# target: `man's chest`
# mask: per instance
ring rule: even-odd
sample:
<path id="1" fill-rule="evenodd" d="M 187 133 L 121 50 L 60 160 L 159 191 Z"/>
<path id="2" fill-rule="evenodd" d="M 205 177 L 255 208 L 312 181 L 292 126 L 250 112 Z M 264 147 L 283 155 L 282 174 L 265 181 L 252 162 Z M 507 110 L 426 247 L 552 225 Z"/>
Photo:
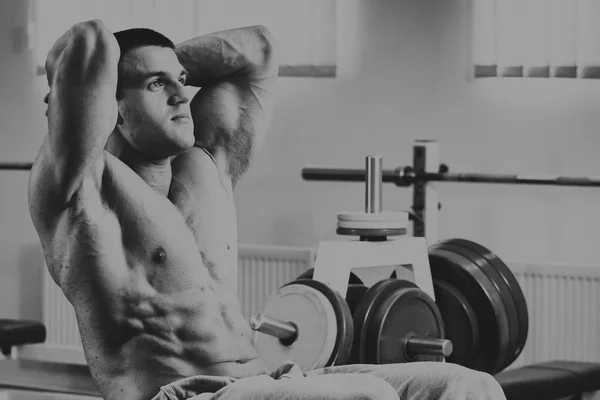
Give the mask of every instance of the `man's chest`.
<path id="1" fill-rule="evenodd" d="M 217 282 L 236 280 L 237 274 L 237 225 L 235 205 L 231 196 L 210 174 L 206 174 L 201 171 L 197 174 L 198 179 L 193 185 L 173 175 L 168 196 L 157 193 L 138 176 L 118 162 L 109 164 L 104 174 L 102 194 L 102 203 L 109 208 L 116 217 L 114 230 L 120 230 L 125 251 L 131 260 L 139 260 L 145 269 L 153 271 L 159 275 L 182 269 L 192 271 L 204 267 Z M 161 259 L 169 261 L 160 268 L 153 268 L 154 262 Z M 158 257 L 160 251 L 166 252 L 166 256 Z"/>
<path id="2" fill-rule="evenodd" d="M 184 186 L 175 176 L 171 185 L 169 198 L 174 206 L 183 217 L 187 227 L 191 232 L 204 263 L 213 277 L 219 281 L 234 279 L 237 275 L 237 216 L 234 202 L 230 195 L 216 183 L 210 185 L 208 184 L 201 190 Z"/>

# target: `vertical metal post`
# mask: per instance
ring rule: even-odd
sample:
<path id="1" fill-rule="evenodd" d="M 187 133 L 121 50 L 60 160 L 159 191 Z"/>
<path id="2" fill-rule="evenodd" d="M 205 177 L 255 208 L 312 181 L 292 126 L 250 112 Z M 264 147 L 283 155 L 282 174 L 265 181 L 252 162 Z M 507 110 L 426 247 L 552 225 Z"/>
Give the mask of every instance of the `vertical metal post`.
<path id="1" fill-rule="evenodd" d="M 416 217 L 413 222 L 413 236 L 418 237 L 425 237 L 428 245 L 434 244 L 438 241 L 439 217 L 439 204 L 437 191 L 434 183 L 418 182 L 413 182 L 413 210 Z M 415 174 L 422 172 L 439 172 L 439 146 L 437 141 L 427 140 L 415 140 L 413 148 L 413 167 Z"/>
<path id="2" fill-rule="evenodd" d="M 418 237 L 424 237 L 425 235 L 424 213 L 425 207 L 425 182 L 413 182 L 413 210 L 415 217 L 413 220 L 413 236 Z M 424 146 L 420 145 L 419 141 L 415 141 L 413 148 L 413 169 L 416 174 L 425 170 L 425 166 L 426 150 Z"/>
<path id="3" fill-rule="evenodd" d="M 382 156 L 366 156 L 366 175 L 365 179 L 366 183 L 365 198 L 365 213 L 382 213 Z"/>

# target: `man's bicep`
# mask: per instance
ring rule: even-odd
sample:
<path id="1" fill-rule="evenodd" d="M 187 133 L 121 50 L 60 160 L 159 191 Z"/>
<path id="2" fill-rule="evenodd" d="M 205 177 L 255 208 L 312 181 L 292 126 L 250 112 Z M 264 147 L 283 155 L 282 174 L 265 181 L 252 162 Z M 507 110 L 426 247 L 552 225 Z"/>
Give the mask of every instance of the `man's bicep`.
<path id="1" fill-rule="evenodd" d="M 48 100 L 48 117 L 49 145 L 58 182 L 65 200 L 69 199 L 90 167 L 102 156 L 106 142 L 116 123 L 117 117 L 116 91 L 117 77 L 117 63 L 119 56 L 119 48 L 113 35 L 98 21 L 89 21 L 72 27 L 72 39 L 56 59 L 52 67 L 51 88 Z"/>
<path id="2" fill-rule="evenodd" d="M 272 118 L 274 106 L 274 82 L 270 79 L 247 82 L 229 81 L 203 88 L 198 91 L 191 104 L 191 110 L 194 121 L 194 131 L 197 145 L 210 151 L 214 154 L 221 151 L 225 154 L 227 162 L 227 172 L 235 183 L 248 168 L 250 163 L 257 154 L 263 143 Z"/>

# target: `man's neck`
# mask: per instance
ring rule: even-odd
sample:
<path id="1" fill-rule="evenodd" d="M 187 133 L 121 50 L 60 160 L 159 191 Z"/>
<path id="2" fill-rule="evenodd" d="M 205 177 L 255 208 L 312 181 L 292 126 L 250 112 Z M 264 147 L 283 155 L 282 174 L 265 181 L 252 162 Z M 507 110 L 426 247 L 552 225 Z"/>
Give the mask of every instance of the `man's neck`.
<path id="1" fill-rule="evenodd" d="M 114 132 L 107 143 L 106 150 L 118 158 L 129 167 L 157 192 L 165 196 L 169 194 L 172 178 L 172 174 L 170 158 L 154 158 L 143 154 L 136 150 L 124 140 L 119 133 Z"/>

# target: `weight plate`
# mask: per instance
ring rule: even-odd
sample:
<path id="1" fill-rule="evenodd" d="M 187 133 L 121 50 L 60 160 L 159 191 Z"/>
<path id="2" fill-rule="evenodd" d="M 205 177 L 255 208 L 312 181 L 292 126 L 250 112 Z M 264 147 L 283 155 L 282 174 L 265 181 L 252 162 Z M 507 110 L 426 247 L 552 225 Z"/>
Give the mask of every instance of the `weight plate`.
<path id="1" fill-rule="evenodd" d="M 368 287 L 362 284 L 349 284 L 347 290 L 346 297 L 346 301 L 351 312 L 353 316 L 356 310 L 361 300 L 367 291 Z M 352 351 L 350 357 L 347 362 L 350 364 L 355 364 L 359 363 L 358 359 L 352 358 L 357 356 L 356 352 Z"/>
<path id="2" fill-rule="evenodd" d="M 441 248 L 452 251 L 463 256 L 468 259 L 480 268 L 487 276 L 494 285 L 499 294 L 504 305 L 508 320 L 509 340 L 507 350 L 503 355 L 503 360 L 501 364 L 501 371 L 514 361 L 512 358 L 515 350 L 518 347 L 519 323 L 516 306 L 510 289 L 496 268 L 492 265 L 481 255 L 470 248 L 455 242 L 448 241 L 444 241 L 435 245 L 436 248 Z"/>
<path id="3" fill-rule="evenodd" d="M 427 361 L 443 361 L 444 356 L 426 355 L 410 355 L 406 350 L 406 343 L 409 338 L 413 337 L 421 339 L 440 339 L 444 337 L 443 320 L 433 299 L 420 289 L 406 286 L 400 280 L 388 279 L 370 306 L 375 310 L 367 321 L 365 357 L 364 363 L 372 364 L 386 364 Z"/>
<path id="4" fill-rule="evenodd" d="M 508 346 L 509 335 L 508 328 L 508 318 L 499 294 L 490 280 L 477 266 L 467 259 L 460 255 L 450 251 L 433 247 L 429 249 L 429 256 L 432 275 L 433 279 L 447 282 L 456 288 L 466 297 L 473 308 L 479 322 L 480 339 L 476 353 L 469 367 L 493 374 L 499 370 Z"/>
<path id="5" fill-rule="evenodd" d="M 381 286 L 385 281 L 379 281 L 370 288 L 364 285 L 359 285 L 349 284 L 346 299 L 353 316 L 354 326 L 354 340 L 352 352 L 349 362 L 351 364 L 356 364 L 361 362 L 359 357 L 362 349 L 360 342 L 362 337 L 364 337 L 363 328 L 365 328 L 361 322 L 363 321 L 370 312 L 369 308 L 363 303 L 362 308 L 360 305 L 368 291 L 371 290 L 371 295 L 377 290 L 376 287 Z M 418 288 L 418 286 L 412 282 L 407 280 L 399 280 L 398 285 L 409 288 Z"/>
<path id="6" fill-rule="evenodd" d="M 266 370 L 271 372 L 289 360 L 293 361 L 304 371 L 325 367 L 335 351 L 338 335 L 338 316 L 332 303 L 322 291 L 301 283 L 294 282 L 283 287 L 276 291 L 267 302 L 261 314 L 273 318 L 292 323 L 298 327 L 297 337 L 292 345 L 286 345 L 276 337 L 256 331 L 253 336 L 253 341 L 261 362 Z"/>
<path id="7" fill-rule="evenodd" d="M 444 323 L 444 327 L 445 337 L 451 341 L 453 345 L 453 351 L 451 355 L 445 359 L 449 362 L 467 366 L 475 353 L 479 339 L 479 323 L 472 307 L 466 298 L 455 288 L 446 282 L 437 280 L 433 280 L 434 291 L 437 305 Z"/>
<path id="8" fill-rule="evenodd" d="M 404 285 L 407 287 L 412 287 L 420 289 L 420 288 L 417 284 L 412 281 L 407 280 L 405 279 L 397 278 L 397 275 L 395 270 L 394 270 L 388 279 L 397 279 L 402 280 Z"/>
<path id="9" fill-rule="evenodd" d="M 338 227 L 335 232 L 340 235 L 360 236 L 367 237 L 372 237 L 383 236 L 381 237 L 390 236 L 401 236 L 406 234 L 407 230 L 406 228 L 392 229 L 366 229 L 344 228 Z"/>
<path id="10" fill-rule="evenodd" d="M 365 285 L 349 284 L 346 299 L 346 301 L 348 304 L 353 316 L 354 316 L 357 308 L 366 292 L 370 289 Z M 398 279 L 397 285 L 402 285 L 402 287 L 411 288 L 419 288 L 415 283 L 411 281 Z M 383 284 L 383 281 L 380 281 L 379 284 Z"/>
<path id="11" fill-rule="evenodd" d="M 314 273 L 314 268 L 309 268 L 304 272 L 296 278 L 296 280 L 303 279 L 313 279 Z M 362 286 L 363 282 L 357 275 L 352 272 L 350 272 L 348 285 L 349 284 L 358 284 Z"/>
<path id="12" fill-rule="evenodd" d="M 408 213 L 404 212 L 385 211 L 374 213 L 369 213 L 362 211 L 357 211 L 355 212 L 341 212 L 337 214 L 338 221 L 372 221 L 370 222 L 376 221 L 387 222 L 385 221 L 393 222 L 391 221 L 400 222 L 408 222 Z"/>
<path id="13" fill-rule="evenodd" d="M 380 290 L 384 287 L 386 280 L 382 280 L 377 282 L 368 289 L 357 306 L 353 314 L 354 328 L 354 340 L 352 348 L 351 360 L 355 363 L 364 363 L 365 357 L 364 353 L 365 349 L 366 331 L 368 320 L 372 315 L 374 310 L 370 306 L 377 297 Z"/>
<path id="14" fill-rule="evenodd" d="M 357 284 L 349 284 L 347 290 L 346 297 L 346 301 L 352 314 L 353 315 L 360 301 L 368 289 L 367 285 Z"/>
<path id="15" fill-rule="evenodd" d="M 519 357 L 526 343 L 529 326 L 529 320 L 527 302 L 520 286 L 516 278 L 508 266 L 494 253 L 478 243 L 465 239 L 452 239 L 447 242 L 457 243 L 462 246 L 470 248 L 483 256 L 500 274 L 510 289 L 514 301 L 516 306 L 519 323 L 518 336 L 517 344 L 512 357 L 511 363 Z"/>
<path id="16" fill-rule="evenodd" d="M 339 293 L 322 282 L 311 279 L 300 279 L 283 286 L 298 284 L 305 285 L 319 291 L 325 296 L 332 306 L 334 310 L 336 319 L 337 333 L 335 341 L 335 345 L 330 357 L 327 361 L 326 366 L 344 365 L 349 358 L 351 353 L 354 334 L 353 318 L 349 308 L 344 298 Z"/>
<path id="17" fill-rule="evenodd" d="M 338 221 L 337 226 L 339 227 L 337 228 L 356 229 L 406 229 L 408 225 L 408 221 Z"/>

